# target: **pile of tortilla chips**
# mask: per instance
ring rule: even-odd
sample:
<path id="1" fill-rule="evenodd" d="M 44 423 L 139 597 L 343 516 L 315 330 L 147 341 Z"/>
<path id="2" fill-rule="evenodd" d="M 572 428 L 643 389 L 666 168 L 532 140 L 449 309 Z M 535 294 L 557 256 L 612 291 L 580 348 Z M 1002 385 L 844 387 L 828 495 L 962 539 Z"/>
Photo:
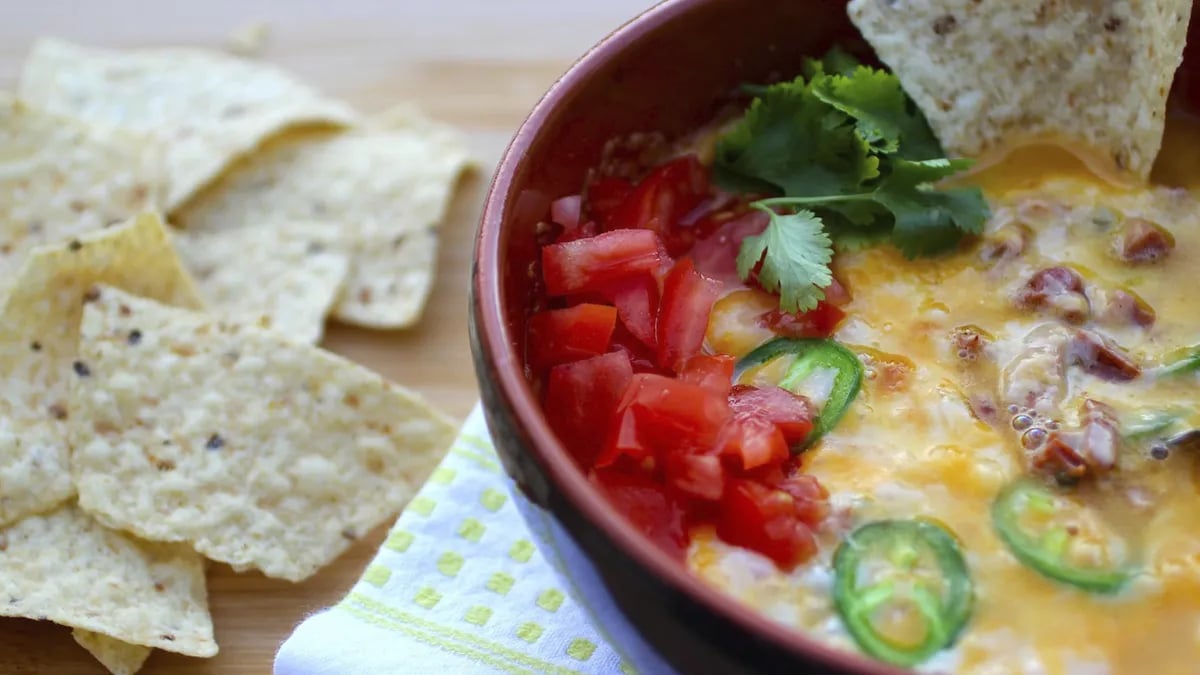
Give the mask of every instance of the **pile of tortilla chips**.
<path id="1" fill-rule="evenodd" d="M 453 424 L 415 395 L 317 346 L 327 316 L 378 328 L 402 328 L 418 320 L 431 286 L 438 225 L 467 157 L 460 135 L 405 108 L 371 120 L 267 65 L 198 50 L 102 51 L 45 40 L 32 50 L 17 95 L 0 94 L 0 378 L 0 597 L 0 615 L 48 620 L 73 628 L 74 638 L 113 673 L 136 673 L 153 648 L 204 657 L 217 653 L 205 584 L 205 558 L 291 581 L 305 580 L 403 507 L 451 441 Z"/>

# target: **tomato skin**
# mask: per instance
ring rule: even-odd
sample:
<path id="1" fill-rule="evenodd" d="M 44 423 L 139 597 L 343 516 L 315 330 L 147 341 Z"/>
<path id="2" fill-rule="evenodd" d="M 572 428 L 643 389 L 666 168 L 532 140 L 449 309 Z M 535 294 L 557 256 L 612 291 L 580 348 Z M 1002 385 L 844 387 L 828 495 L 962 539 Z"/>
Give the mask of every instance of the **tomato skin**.
<path id="1" fill-rule="evenodd" d="M 731 479 L 727 482 L 725 491 L 722 496 L 716 526 L 718 536 L 728 543 L 753 550 L 771 559 L 784 571 L 789 571 L 816 553 L 816 542 L 811 529 L 796 516 L 796 499 L 786 492 L 770 488 L 750 480 Z"/>
<path id="2" fill-rule="evenodd" d="M 584 466 L 590 466 L 599 452 L 603 449 L 605 435 L 610 427 L 618 405 L 633 376 L 632 367 L 627 356 L 619 351 L 555 366 L 550 371 L 546 384 L 544 408 L 547 420 L 560 439 Z"/>
<path id="3" fill-rule="evenodd" d="M 590 475 L 591 481 L 605 493 L 612 504 L 644 535 L 677 560 L 684 561 L 688 542 L 685 526 L 685 504 L 683 499 L 646 474 L 609 469 L 596 469 Z"/>
<path id="4" fill-rule="evenodd" d="M 645 345 L 655 349 L 657 343 L 655 328 L 656 320 L 659 310 L 659 291 L 658 284 L 654 277 L 649 275 L 640 275 L 614 282 L 601 290 L 600 294 L 615 305 L 617 313 L 622 323 L 629 332 Z"/>
<path id="5" fill-rule="evenodd" d="M 622 454 L 636 459 L 664 456 L 668 454 L 705 452 L 712 448 L 723 424 L 731 414 L 725 397 L 699 386 L 666 376 L 647 373 L 639 373 L 632 376 L 617 408 L 619 417 L 607 443 L 606 450 L 596 462 L 602 466 L 611 464 Z"/>
<path id="6" fill-rule="evenodd" d="M 759 317 L 759 324 L 780 336 L 798 338 L 826 338 L 831 336 L 846 315 L 838 306 L 822 300 L 814 309 L 801 313 L 786 313 L 775 308 Z"/>
<path id="7" fill-rule="evenodd" d="M 697 273 L 691 258 L 684 258 L 673 267 L 665 279 L 656 329 L 659 363 L 664 368 L 677 371 L 692 357 L 699 353 L 702 347 L 711 311 L 720 293 L 720 284 Z"/>
<path id="8" fill-rule="evenodd" d="M 551 244 L 542 248 L 542 271 L 547 293 L 553 297 L 599 290 L 616 281 L 641 274 L 652 274 L 661 264 L 658 238 L 655 233 L 643 230 L 614 230 L 591 237 Z"/>
<path id="9" fill-rule="evenodd" d="M 726 396 L 731 391 L 736 362 L 734 357 L 724 354 L 713 355 L 703 354 L 697 354 L 686 361 L 679 375 L 681 381 L 698 385 L 716 393 Z"/>
<path id="10" fill-rule="evenodd" d="M 734 414 L 742 413 L 761 416 L 777 426 L 790 446 L 795 446 L 803 442 L 813 428 L 814 410 L 812 405 L 806 398 L 779 387 L 755 387 L 744 385 L 737 385 L 732 388 L 729 398 L 729 405 Z"/>
<path id="11" fill-rule="evenodd" d="M 752 413 L 739 412 L 732 417 L 723 428 L 716 444 L 719 452 L 722 456 L 731 458 L 743 471 L 750 471 L 760 467 L 783 463 L 790 456 L 788 444 L 777 425 L 764 417 Z"/>
<path id="12" fill-rule="evenodd" d="M 694 243 L 694 234 L 687 228 L 680 228 L 680 220 L 710 195 L 710 184 L 708 171 L 695 155 L 687 155 L 662 164 L 641 180 L 612 213 L 607 225 L 611 228 L 640 228 L 657 232 L 662 236 L 670 254 L 675 257 L 685 252 Z"/>
<path id="13" fill-rule="evenodd" d="M 530 363 L 535 369 L 539 369 L 602 354 L 608 350 L 617 317 L 616 308 L 603 305 L 584 303 L 562 309 L 548 310 L 530 316 L 528 332 Z"/>

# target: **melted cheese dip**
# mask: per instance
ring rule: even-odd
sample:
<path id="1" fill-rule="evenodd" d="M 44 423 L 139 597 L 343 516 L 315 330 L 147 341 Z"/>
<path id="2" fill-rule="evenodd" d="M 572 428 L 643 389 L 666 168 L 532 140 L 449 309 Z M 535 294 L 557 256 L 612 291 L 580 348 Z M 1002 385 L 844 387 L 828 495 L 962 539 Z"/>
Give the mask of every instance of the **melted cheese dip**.
<path id="1" fill-rule="evenodd" d="M 1174 409 L 1191 428 L 1200 428 L 1200 377 L 1194 374 L 1168 380 L 1145 375 L 1130 381 L 1110 381 L 1082 367 L 1067 366 L 1057 385 L 1043 372 L 1020 370 L 1022 354 L 1046 335 L 1085 328 L 1109 339 L 1148 370 L 1173 350 L 1200 342 L 1200 205 L 1193 191 L 1160 187 L 1122 191 L 1096 181 L 1063 151 L 1027 149 L 971 180 L 983 187 L 994 209 L 985 237 L 952 256 L 907 260 L 890 246 L 838 255 L 836 273 L 852 292 L 846 319 L 834 337 L 858 353 L 867 370 L 863 390 L 840 425 L 805 457 L 805 468 L 830 491 L 833 514 L 821 535 L 821 554 L 789 574 L 755 554 L 724 545 L 710 532 L 697 532 L 688 558 L 693 571 L 779 621 L 856 651 L 833 606 L 830 559 L 840 540 L 854 527 L 874 520 L 923 516 L 941 521 L 960 538 L 977 593 L 974 614 L 955 645 L 920 667 L 937 672 L 1083 674 L 1200 672 L 1200 470 L 1193 452 L 1175 451 L 1162 460 L 1133 443 L 1121 448 L 1115 468 L 1081 483 L 1075 490 L 1132 543 L 1139 574 L 1116 596 L 1095 595 L 1049 580 L 1017 560 L 995 534 L 988 510 L 1001 488 L 1031 472 L 1029 457 L 1007 406 L 1013 393 L 1059 387 L 1035 406 L 1065 426 L 1079 424 L 1080 404 L 1088 398 L 1106 403 L 1121 417 L 1145 409 Z M 740 356 L 772 336 L 746 319 L 774 302 L 754 291 L 738 291 L 718 303 L 709 325 L 709 348 Z M 1063 320 L 1074 307 L 1052 304 L 1034 309 L 1016 300 L 1037 271 L 1068 264 L 1083 277 L 1091 307 L 1083 322 Z M 1174 249 L 1162 260 L 1139 264 L 1120 259 L 1116 242 L 1130 217 L 1154 222 L 1174 235 Z M 1196 129 L 1176 122 L 1170 128 L 1156 178 L 1176 184 L 1200 178 Z M 962 335 L 983 335 L 987 346 L 977 353 L 963 349 Z M 1132 318 L 1132 303 L 1157 315 L 1150 327 Z"/>

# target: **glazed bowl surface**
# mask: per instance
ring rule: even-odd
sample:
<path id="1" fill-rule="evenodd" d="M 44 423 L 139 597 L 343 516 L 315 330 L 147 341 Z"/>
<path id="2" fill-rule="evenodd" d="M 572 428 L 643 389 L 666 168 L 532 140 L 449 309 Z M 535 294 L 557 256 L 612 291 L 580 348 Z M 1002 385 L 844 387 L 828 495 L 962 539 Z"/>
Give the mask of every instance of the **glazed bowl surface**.
<path id="1" fill-rule="evenodd" d="M 894 671 L 859 656 L 833 649 L 776 623 L 704 583 L 642 537 L 596 493 L 542 417 L 536 388 L 524 371 L 525 324 L 533 298 L 532 271 L 537 251 L 535 231 L 553 199 L 578 192 L 610 139 L 650 132 L 676 139 L 704 125 L 733 100 L 741 83 L 775 80 L 798 72 L 803 60 L 855 35 L 845 15 L 845 3 L 815 0 L 668 0 L 623 26 L 581 58 L 545 95 L 514 137 L 499 166 L 485 206 L 472 273 L 471 342 L 489 426 L 505 468 L 523 498 L 517 501 L 546 554 L 606 635 L 639 673 L 885 673 Z"/>

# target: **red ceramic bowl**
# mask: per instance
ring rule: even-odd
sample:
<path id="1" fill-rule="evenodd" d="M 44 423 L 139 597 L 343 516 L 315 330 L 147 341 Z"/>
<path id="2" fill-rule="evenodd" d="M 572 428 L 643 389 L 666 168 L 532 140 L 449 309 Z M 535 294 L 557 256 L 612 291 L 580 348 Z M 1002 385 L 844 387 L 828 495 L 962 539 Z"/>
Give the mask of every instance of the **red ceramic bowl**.
<path id="1" fill-rule="evenodd" d="M 826 0 L 667 0 L 619 29 L 585 55 L 546 93 L 517 133 L 500 164 L 483 213 L 473 268 L 471 341 L 488 422 L 505 467 L 523 495 L 526 519 L 544 539 L 543 553 L 557 566 L 614 645 L 642 674 L 675 671 L 688 675 L 710 673 L 897 673 L 858 654 L 836 650 L 773 621 L 707 585 L 642 537 L 593 489 L 544 420 L 536 393 L 524 371 L 525 325 L 532 299 L 531 270 L 536 253 L 535 229 L 553 198 L 580 192 L 586 170 L 596 164 L 607 140 L 636 132 L 659 132 L 678 137 L 711 120 L 740 84 L 795 76 L 805 56 L 822 54 L 831 45 L 858 37 L 845 15 L 845 1 Z"/>

